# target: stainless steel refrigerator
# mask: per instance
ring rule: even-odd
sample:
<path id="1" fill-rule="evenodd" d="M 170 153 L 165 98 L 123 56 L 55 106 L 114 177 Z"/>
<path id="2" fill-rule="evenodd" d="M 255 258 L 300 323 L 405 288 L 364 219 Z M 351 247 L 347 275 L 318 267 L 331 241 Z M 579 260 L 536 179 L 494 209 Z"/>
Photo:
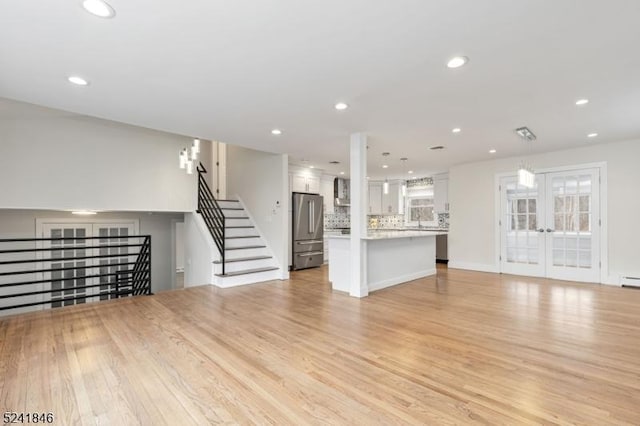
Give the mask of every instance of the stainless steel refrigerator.
<path id="1" fill-rule="evenodd" d="M 293 226 L 293 239 L 292 243 L 293 265 L 294 270 L 316 267 L 322 265 L 324 256 L 323 237 L 323 196 L 303 193 L 293 193 L 293 218 L 292 222 Z"/>

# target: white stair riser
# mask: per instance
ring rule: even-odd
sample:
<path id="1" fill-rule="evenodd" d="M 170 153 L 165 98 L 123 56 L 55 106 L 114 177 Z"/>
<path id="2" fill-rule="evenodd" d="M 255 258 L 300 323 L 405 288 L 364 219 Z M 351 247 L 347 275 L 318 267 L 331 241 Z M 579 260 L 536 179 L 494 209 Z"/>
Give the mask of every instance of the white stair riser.
<path id="1" fill-rule="evenodd" d="M 269 271 L 230 277 L 220 277 L 214 276 L 213 279 L 214 284 L 219 287 L 224 288 L 232 287 L 249 284 L 253 284 L 266 281 L 276 280 L 280 279 L 280 270 Z"/>
<path id="2" fill-rule="evenodd" d="M 246 217 L 248 216 L 245 210 L 223 210 L 223 212 L 224 216 L 228 219 L 236 217 Z"/>
<path id="3" fill-rule="evenodd" d="M 255 238 L 250 238 L 230 239 L 226 239 L 225 243 L 225 247 L 229 248 L 238 247 L 248 246 L 261 245 L 265 245 L 260 236 Z"/>
<path id="4" fill-rule="evenodd" d="M 240 271 L 242 270 L 255 269 L 276 266 L 273 258 L 265 259 L 249 261 L 233 262 L 226 264 L 225 273 Z M 214 264 L 214 274 L 222 274 L 222 264 Z"/>
<path id="5" fill-rule="evenodd" d="M 225 224 L 228 228 L 228 226 L 243 226 L 252 225 L 251 221 L 247 219 L 242 219 L 228 218 L 225 220 Z"/>
<path id="6" fill-rule="evenodd" d="M 222 208 L 240 208 L 243 206 L 238 202 L 222 201 L 218 200 L 218 205 Z"/>
<path id="7" fill-rule="evenodd" d="M 258 231 L 254 228 L 226 228 L 225 231 L 225 235 L 231 237 L 235 236 L 239 236 L 258 235 Z"/>
<path id="8" fill-rule="evenodd" d="M 270 255 L 266 248 L 261 248 L 257 249 L 252 249 L 234 250 L 230 250 L 226 252 L 226 259 L 234 259 L 246 257 L 250 257 Z"/>

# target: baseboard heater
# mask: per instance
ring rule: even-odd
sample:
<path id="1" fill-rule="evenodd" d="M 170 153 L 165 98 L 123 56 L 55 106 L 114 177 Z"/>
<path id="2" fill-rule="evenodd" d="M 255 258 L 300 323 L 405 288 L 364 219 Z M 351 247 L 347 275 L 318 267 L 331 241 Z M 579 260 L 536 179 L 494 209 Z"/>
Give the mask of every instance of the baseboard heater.
<path id="1" fill-rule="evenodd" d="M 634 288 L 640 290 L 640 277 L 622 277 L 621 279 L 621 283 L 622 287 Z"/>

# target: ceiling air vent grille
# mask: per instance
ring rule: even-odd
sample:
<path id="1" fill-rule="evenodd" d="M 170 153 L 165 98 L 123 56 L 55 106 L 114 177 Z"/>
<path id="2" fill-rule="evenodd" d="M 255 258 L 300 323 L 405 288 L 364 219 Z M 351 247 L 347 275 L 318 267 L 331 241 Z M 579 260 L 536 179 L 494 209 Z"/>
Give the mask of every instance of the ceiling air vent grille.
<path id="1" fill-rule="evenodd" d="M 526 141 L 531 142 L 535 141 L 537 138 L 535 134 L 527 127 L 520 127 L 515 130 L 515 131 L 520 137 Z"/>

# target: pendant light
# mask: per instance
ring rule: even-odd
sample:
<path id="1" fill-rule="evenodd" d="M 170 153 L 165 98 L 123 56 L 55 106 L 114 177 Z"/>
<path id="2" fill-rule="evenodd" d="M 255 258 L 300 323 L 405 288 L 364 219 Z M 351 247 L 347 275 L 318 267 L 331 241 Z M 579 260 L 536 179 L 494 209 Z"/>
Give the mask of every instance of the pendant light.
<path id="1" fill-rule="evenodd" d="M 194 171 L 194 165 L 197 160 L 200 149 L 201 144 L 199 139 L 194 139 L 191 147 L 182 149 L 179 154 L 179 165 L 180 169 L 186 169 L 187 174 L 191 175 Z"/>
<path id="2" fill-rule="evenodd" d="M 385 175 L 385 180 L 383 184 L 383 192 L 386 196 L 389 192 L 389 186 L 388 179 Z M 388 152 L 383 152 L 382 155 L 385 160 L 391 154 Z M 388 167 L 385 163 L 382 167 L 386 169 Z"/>
<path id="3" fill-rule="evenodd" d="M 406 197 L 407 189 L 407 184 L 406 179 L 403 179 L 401 188 L 401 192 L 403 197 Z M 403 172 L 403 175 L 406 175 L 406 163 L 408 159 L 409 158 L 404 157 L 399 160 L 401 160 L 403 165 L 402 168 Z"/>
<path id="4" fill-rule="evenodd" d="M 532 167 L 526 160 L 522 160 L 519 166 L 517 171 L 518 175 L 518 184 L 527 188 L 533 188 L 535 185 L 535 173 Z M 533 132 L 529 128 L 525 127 L 520 127 L 514 131 L 524 140 L 527 145 L 527 148 L 529 147 L 530 143 L 534 142 L 537 138 Z M 527 149 L 527 155 L 529 150 Z"/>

